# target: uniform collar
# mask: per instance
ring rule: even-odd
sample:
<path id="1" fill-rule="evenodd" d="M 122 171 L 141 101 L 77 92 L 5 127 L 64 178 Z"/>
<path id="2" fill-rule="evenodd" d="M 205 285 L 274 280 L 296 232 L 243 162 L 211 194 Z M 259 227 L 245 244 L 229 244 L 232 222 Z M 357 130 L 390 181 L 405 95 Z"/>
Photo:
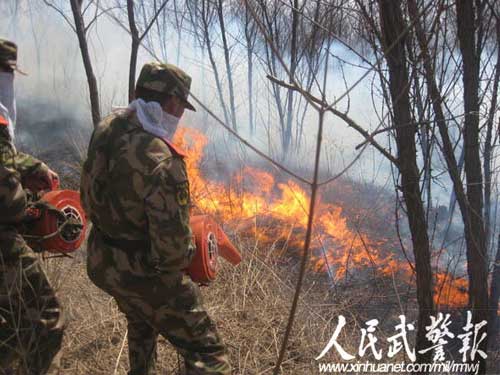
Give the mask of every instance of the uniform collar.
<path id="1" fill-rule="evenodd" d="M 179 147 L 175 145 L 170 141 L 166 139 L 162 138 L 161 138 L 169 147 L 173 152 L 183 158 L 185 158 L 187 157 L 187 153 Z"/>

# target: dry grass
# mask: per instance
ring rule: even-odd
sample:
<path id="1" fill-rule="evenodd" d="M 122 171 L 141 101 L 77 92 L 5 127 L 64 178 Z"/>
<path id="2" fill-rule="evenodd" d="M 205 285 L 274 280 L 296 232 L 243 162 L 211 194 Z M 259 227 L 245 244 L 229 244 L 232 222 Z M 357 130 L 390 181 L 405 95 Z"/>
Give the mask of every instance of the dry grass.
<path id="1" fill-rule="evenodd" d="M 217 325 L 220 333 L 228 347 L 235 374 L 268 374 L 272 372 L 278 353 L 285 327 L 293 292 L 292 280 L 286 274 L 297 274 L 293 266 L 276 264 L 272 249 L 264 256 L 258 252 L 254 246 L 240 242 L 239 246 L 244 253 L 244 260 L 236 269 L 223 261 L 218 278 L 211 286 L 202 288 L 205 305 Z M 126 321 L 117 308 L 111 297 L 94 286 L 86 275 L 84 250 L 80 250 L 73 259 L 63 258 L 47 259 L 44 263 L 51 281 L 57 289 L 67 316 L 68 326 L 65 336 L 62 363 L 65 374 L 126 374 L 128 367 L 128 355 L 125 337 L 126 331 Z M 340 309 L 349 307 L 349 298 L 342 298 L 344 306 L 332 303 L 332 292 L 327 289 L 315 287 L 317 281 L 309 281 L 299 309 L 287 359 L 283 366 L 283 374 L 309 374 L 317 372 L 314 359 L 328 341 L 333 331 L 332 325 Z M 160 374 L 179 374 L 178 356 L 168 342 L 160 337 L 158 352 L 158 369 Z"/>
<path id="2" fill-rule="evenodd" d="M 228 348 L 235 374 L 272 374 L 285 328 L 294 287 L 294 277 L 297 273 L 296 266 L 277 256 L 278 251 L 271 248 L 265 252 L 258 250 L 256 245 L 235 240 L 236 245 L 243 251 L 244 259 L 236 269 L 223 261 L 217 280 L 211 286 L 202 288 L 205 304 Z M 412 300 L 404 298 L 394 286 L 395 281 L 381 278 L 331 289 L 325 282 L 324 275 L 309 273 L 304 288 L 286 358 L 282 368 L 282 374 L 319 374 L 315 358 L 322 350 L 330 338 L 337 324 L 337 315 L 342 314 L 349 320 L 339 340 L 348 352 L 357 353 L 361 328 L 367 320 L 377 317 L 381 323 L 378 329 L 379 344 L 387 354 L 385 339 L 394 334 L 394 323 L 400 313 L 405 313 L 409 322 L 416 318 Z M 87 277 L 85 267 L 85 252 L 83 248 L 71 259 L 66 258 L 46 259 L 45 264 L 48 274 L 57 290 L 67 315 L 68 325 L 65 336 L 62 361 L 63 374 L 82 375 L 126 374 L 128 367 L 128 354 L 126 342 L 126 321 L 117 308 L 111 297 L 94 286 Z M 172 346 L 160 336 L 158 348 L 158 374 L 182 374 L 182 364 Z M 498 373 L 498 353 L 490 353 L 490 374 Z M 330 362 L 343 362 L 332 349 L 324 360 Z M 401 355 L 389 361 L 405 361 Z M 367 355 L 363 360 L 375 362 L 374 358 Z"/>

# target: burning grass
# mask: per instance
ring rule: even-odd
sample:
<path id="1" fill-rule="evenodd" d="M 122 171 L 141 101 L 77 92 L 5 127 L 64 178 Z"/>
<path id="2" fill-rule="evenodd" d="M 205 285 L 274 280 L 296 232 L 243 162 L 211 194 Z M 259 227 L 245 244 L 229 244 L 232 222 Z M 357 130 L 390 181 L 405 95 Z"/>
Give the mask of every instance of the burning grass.
<path id="1" fill-rule="evenodd" d="M 284 249 L 291 254 L 298 254 L 302 246 L 303 233 L 307 225 L 307 212 L 309 205 L 309 195 L 304 187 L 291 180 L 279 180 L 269 172 L 249 167 L 245 167 L 230 177 L 229 184 L 206 178 L 200 167 L 203 161 L 207 137 L 195 129 L 182 128 L 177 132 L 175 142 L 188 150 L 189 157 L 187 163 L 193 198 L 198 211 L 211 214 L 233 231 L 242 235 L 253 236 L 265 247 L 277 241 L 285 243 Z M 349 223 L 342 206 L 328 201 L 320 196 L 317 203 L 310 267 L 317 272 L 327 273 L 334 283 L 345 279 L 349 271 L 364 274 L 369 269 L 378 274 L 388 277 L 396 276 L 411 284 L 415 276 L 412 265 L 401 254 L 398 243 L 384 232 L 388 231 L 388 224 L 393 227 L 394 223 L 391 217 L 378 215 L 377 220 L 388 221 L 382 234 L 366 233 Z M 467 281 L 461 277 L 455 277 L 438 269 L 435 278 L 435 304 L 459 308 L 467 305 Z"/>

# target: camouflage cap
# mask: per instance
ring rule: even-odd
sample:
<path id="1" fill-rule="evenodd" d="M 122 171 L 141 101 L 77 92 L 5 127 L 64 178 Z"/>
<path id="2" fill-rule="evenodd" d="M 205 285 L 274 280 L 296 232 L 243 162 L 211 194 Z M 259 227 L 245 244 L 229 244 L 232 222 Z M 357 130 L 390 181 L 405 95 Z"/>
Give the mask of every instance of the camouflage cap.
<path id="1" fill-rule="evenodd" d="M 144 64 L 136 84 L 136 87 L 140 87 L 169 95 L 173 95 L 179 97 L 184 103 L 186 108 L 196 111 L 193 105 L 187 99 L 190 91 L 191 81 L 191 77 L 179 68 L 171 64 L 154 62 Z"/>
<path id="2" fill-rule="evenodd" d="M 9 66 L 13 69 L 17 69 L 17 46 L 14 42 L 4 39 L 0 38 L 0 64 Z"/>

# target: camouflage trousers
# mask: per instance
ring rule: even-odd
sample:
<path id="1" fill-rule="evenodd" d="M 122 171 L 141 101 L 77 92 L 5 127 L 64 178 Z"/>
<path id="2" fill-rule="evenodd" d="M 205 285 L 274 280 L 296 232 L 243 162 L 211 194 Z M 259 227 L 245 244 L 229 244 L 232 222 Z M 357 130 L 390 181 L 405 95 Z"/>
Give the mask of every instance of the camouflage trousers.
<path id="1" fill-rule="evenodd" d="M 128 375 L 155 375 L 156 349 L 157 336 L 161 335 L 171 343 L 183 357 L 187 375 L 203 375 L 207 374 L 222 375 L 232 374 L 225 347 L 212 321 L 202 305 L 199 287 L 186 275 L 182 273 L 163 275 L 145 275 L 140 255 L 127 255 L 124 251 L 104 244 L 93 230 L 89 239 L 87 268 L 90 279 L 100 288 L 114 297 L 120 310 L 125 314 L 128 322 L 128 339 L 130 370 Z M 144 249 L 137 249 L 136 254 L 144 253 Z"/>
<path id="2" fill-rule="evenodd" d="M 1 375 L 11 373 L 8 366 L 16 366 L 19 374 L 34 375 L 55 374 L 59 373 L 59 354 L 62 342 L 64 327 L 64 323 L 59 302 L 36 256 L 29 248 L 21 237 L 18 235 L 10 239 L 0 239 L 0 371 Z"/>

